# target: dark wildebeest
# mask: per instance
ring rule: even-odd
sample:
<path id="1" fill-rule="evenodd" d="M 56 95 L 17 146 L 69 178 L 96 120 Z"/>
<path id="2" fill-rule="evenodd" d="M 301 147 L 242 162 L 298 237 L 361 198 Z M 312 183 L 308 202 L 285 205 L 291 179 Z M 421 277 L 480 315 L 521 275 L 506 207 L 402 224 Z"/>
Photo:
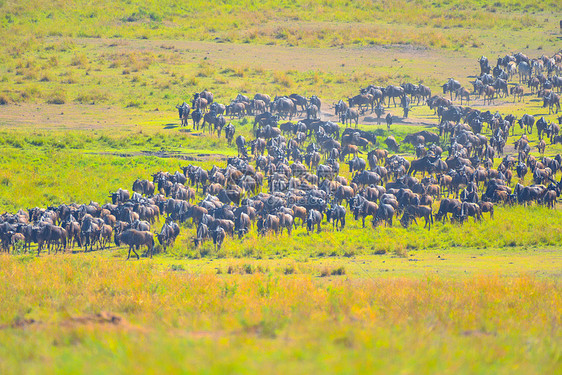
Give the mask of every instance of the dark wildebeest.
<path id="1" fill-rule="evenodd" d="M 209 232 L 208 228 L 206 224 L 200 222 L 197 227 L 196 236 L 193 240 L 194 244 L 196 248 L 207 239 L 209 238 Z"/>
<path id="2" fill-rule="evenodd" d="M 485 74 L 489 74 L 491 69 L 487 57 L 483 56 L 481 57 L 480 57 L 478 61 L 480 66 L 481 71 L 480 75 Z"/>
<path id="3" fill-rule="evenodd" d="M 132 190 L 141 194 L 146 195 L 153 195 L 155 190 L 155 186 L 154 183 L 153 183 L 148 180 L 144 180 L 136 179 L 133 184 Z"/>
<path id="4" fill-rule="evenodd" d="M 331 208 L 326 211 L 327 222 L 333 221 L 333 226 L 336 230 L 340 230 L 344 229 L 345 225 L 345 221 L 346 211 L 345 207 L 336 204 L 331 206 Z"/>
<path id="5" fill-rule="evenodd" d="M 121 188 L 119 188 L 116 192 L 112 193 L 111 192 L 112 203 L 115 204 L 123 203 L 130 199 L 130 194 L 128 190 L 125 190 Z"/>
<path id="6" fill-rule="evenodd" d="M 425 223 L 424 228 L 428 228 L 429 231 L 433 222 L 433 217 L 431 207 L 422 205 L 418 206 L 408 205 L 405 209 L 401 220 L 401 224 L 406 228 L 410 225 L 411 219 L 417 224 L 416 217 L 422 217 L 425 219 Z"/>
<path id="7" fill-rule="evenodd" d="M 443 93 L 445 95 L 448 91 L 450 94 L 450 98 L 452 101 L 452 94 L 461 88 L 461 84 L 457 81 L 452 78 L 449 78 L 449 79 L 446 83 L 442 85 Z"/>
<path id="8" fill-rule="evenodd" d="M 387 137 L 384 142 L 391 151 L 397 152 L 399 151 L 399 147 L 398 143 L 394 137 L 394 136 L 391 135 Z"/>
<path id="9" fill-rule="evenodd" d="M 241 212 L 239 216 L 235 218 L 235 232 L 237 232 L 240 239 L 249 232 L 249 231 L 251 227 L 251 220 L 249 215 L 243 212 Z"/>
<path id="10" fill-rule="evenodd" d="M 454 199 L 445 198 L 440 201 L 440 206 L 438 212 L 435 216 L 435 220 L 441 220 L 444 222 L 447 217 L 448 213 L 452 213 L 453 215 L 459 211 L 460 213 L 461 206 L 462 204 L 460 200 Z M 454 218 L 452 216 L 451 220 Z"/>
<path id="11" fill-rule="evenodd" d="M 203 117 L 203 112 L 198 108 L 193 111 L 191 115 L 192 117 L 193 123 L 193 127 L 197 130 L 199 129 L 199 125 L 201 120 Z"/>
<path id="12" fill-rule="evenodd" d="M 321 212 L 314 209 L 311 209 L 308 213 L 306 223 L 307 221 L 307 232 L 314 231 L 314 226 L 317 226 L 317 232 L 318 234 L 321 230 L 321 223 L 323 216 Z"/>
<path id="13" fill-rule="evenodd" d="M 347 103 L 346 104 L 343 100 L 339 100 L 339 102 L 335 104 L 334 103 L 335 115 L 337 116 L 341 116 L 341 114 L 345 113 L 349 107 Z"/>
<path id="14" fill-rule="evenodd" d="M 349 107 L 354 107 L 352 106 L 357 105 L 360 112 L 363 113 L 365 112 L 365 108 L 371 107 L 371 112 L 373 111 L 374 107 L 374 98 L 372 95 L 368 94 L 360 94 L 348 99 L 349 105 Z"/>
<path id="15" fill-rule="evenodd" d="M 532 133 L 532 129 L 535 123 L 535 119 L 533 115 L 524 114 L 518 121 L 517 119 L 518 125 L 519 123 L 520 128 L 525 130 L 525 133 Z"/>
<path id="16" fill-rule="evenodd" d="M 553 107 L 555 107 L 556 111 L 556 115 L 561 108 L 560 105 L 560 100 L 559 95 L 555 94 L 554 92 L 550 92 L 550 94 L 543 97 L 543 107 L 545 107 L 548 105 L 549 109 L 549 113 L 550 115 L 553 111 L 554 113 Z"/>
<path id="17" fill-rule="evenodd" d="M 402 87 L 393 85 L 388 85 L 383 91 L 383 95 L 388 98 L 388 107 L 390 107 L 390 98 L 392 98 L 395 107 L 396 107 L 396 103 L 395 98 L 400 98 L 405 95 L 404 89 Z"/>
<path id="18" fill-rule="evenodd" d="M 375 217 L 378 209 L 378 205 L 363 198 L 358 199 L 358 201 L 354 202 L 354 206 L 350 208 L 352 208 L 355 220 L 358 220 L 360 216 L 362 220 L 363 227 L 365 227 L 365 218 L 368 216 Z"/>
<path id="19" fill-rule="evenodd" d="M 159 242 L 163 247 L 165 252 L 168 246 L 172 246 L 180 232 L 179 226 L 173 222 L 165 223 L 160 232 L 157 236 Z"/>
<path id="20" fill-rule="evenodd" d="M 177 105 L 176 108 L 177 108 L 179 113 L 179 117 L 181 120 L 181 126 L 187 126 L 188 124 L 188 119 L 190 112 L 190 106 L 185 101 L 181 106 Z"/>
<path id="21" fill-rule="evenodd" d="M 225 138 L 227 139 L 228 145 L 231 145 L 235 132 L 235 127 L 232 123 L 228 122 L 230 123 L 225 127 Z"/>
<path id="22" fill-rule="evenodd" d="M 153 234 L 147 231 L 140 231 L 133 229 L 128 229 L 123 232 L 115 235 L 115 244 L 120 247 L 122 243 L 129 245 L 129 250 L 127 260 L 130 259 L 131 249 L 137 257 L 137 259 L 141 259 L 140 258 L 136 250 L 139 250 L 140 246 L 146 246 L 150 252 L 151 259 L 153 255 L 154 241 Z"/>
<path id="23" fill-rule="evenodd" d="M 395 211 L 394 207 L 392 205 L 385 203 L 381 203 L 379 206 L 375 216 L 373 218 L 372 223 L 373 227 L 376 227 L 380 222 L 384 221 L 390 227 L 392 227 L 392 221 Z"/>
<path id="24" fill-rule="evenodd" d="M 289 97 L 295 104 L 295 109 L 297 109 L 299 105 L 300 107 L 300 112 L 304 114 L 307 104 L 308 106 L 308 99 L 305 97 L 298 94 L 292 93 L 294 94 L 289 95 Z"/>
<path id="25" fill-rule="evenodd" d="M 387 124 L 387 128 L 390 132 L 390 126 L 391 126 L 393 122 L 393 118 L 391 113 L 388 113 L 385 119 Z"/>
<path id="26" fill-rule="evenodd" d="M 350 173 L 353 173 L 354 171 L 358 171 L 360 172 L 366 169 L 366 161 L 360 158 L 356 155 L 354 158 L 348 161 L 349 166 L 350 170 Z M 375 164 L 376 166 L 376 161 Z"/>
<path id="27" fill-rule="evenodd" d="M 211 235 L 215 246 L 215 251 L 216 251 L 220 250 L 226 236 L 226 232 L 225 231 L 221 226 L 217 226 L 217 228 L 211 231 Z"/>

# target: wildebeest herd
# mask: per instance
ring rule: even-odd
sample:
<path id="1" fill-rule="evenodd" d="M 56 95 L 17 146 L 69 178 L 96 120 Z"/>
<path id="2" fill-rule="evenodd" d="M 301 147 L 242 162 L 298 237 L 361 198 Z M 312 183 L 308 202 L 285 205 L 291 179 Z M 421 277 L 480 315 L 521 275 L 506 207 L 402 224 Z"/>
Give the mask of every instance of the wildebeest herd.
<path id="1" fill-rule="evenodd" d="M 485 212 L 493 216 L 495 204 L 542 204 L 554 208 L 562 188 L 562 180 L 555 180 L 562 163 L 561 154 L 551 158 L 534 156 L 527 136 L 535 127 L 539 138 L 538 151 L 542 156 L 546 146 L 543 134 L 553 143 L 562 143 L 559 133 L 560 117 L 557 124 L 525 114 L 520 118 L 454 105 L 452 93 L 469 103 L 470 95 L 484 95 L 484 99 L 493 100 L 495 94 L 509 95 L 506 82 L 518 72 L 520 82 L 538 80 L 536 90 L 550 109 L 557 111 L 559 107 L 560 77 L 562 54 L 532 60 L 519 53 L 498 59 L 497 67 L 491 69 L 485 56 L 479 60 L 481 71 L 472 92 L 463 88 L 456 80 L 450 79 L 442 86 L 444 94 L 450 92 L 450 98 L 430 94 L 431 90 L 422 84 L 379 87 L 372 85 L 360 90 L 360 94 L 334 104 L 333 109 L 342 124 L 358 123 L 358 116 L 370 109 L 380 119 L 386 105 L 397 98 L 406 115 L 410 103 L 427 104 L 439 117 L 438 134 L 423 130 L 408 135 L 399 143 L 391 134 L 383 141 L 387 149 L 379 149 L 376 133 L 349 127 L 344 129 L 336 122 L 321 120 L 322 102 L 316 95 L 309 98 L 296 94 L 273 98 L 265 94 L 255 94 L 253 98 L 240 94 L 228 106 L 215 102 L 213 94 L 207 91 L 195 94 L 191 102 L 177 106 L 182 127 L 192 120 L 194 129 L 204 129 L 205 125 L 220 137 L 223 129 L 230 145 L 237 130 L 225 118 L 254 116 L 252 141 L 238 134 L 235 141 L 239 156 L 229 158 L 224 168 L 215 165 L 209 170 L 191 164 L 174 173 L 157 171 L 150 179 L 138 179 L 133 183 L 132 192 L 121 188 L 111 194 L 112 203 L 64 204 L 57 207 L 36 208 L 0 215 L 0 238 L 5 252 L 17 246 L 29 249 L 32 243 L 37 244 L 37 255 L 45 248 L 56 251 L 72 249 L 77 245 L 87 251 L 107 248 L 113 241 L 117 246 L 126 245 L 138 256 L 140 246 L 146 246 L 151 257 L 155 243 L 152 227 L 162 214 L 167 218 L 155 237 L 164 249 L 173 245 L 183 222 L 192 221 L 195 230 L 191 238 L 192 247 L 211 239 L 218 249 L 227 236 L 244 238 L 254 227 L 259 235 L 290 233 L 296 228 L 305 227 L 308 232 L 322 232 L 322 226 L 331 223 L 333 230 L 345 230 L 347 216 L 359 220 L 364 228 L 369 217 L 373 228 L 383 224 L 391 227 L 396 219 L 405 229 L 422 217 L 429 231 L 435 219 L 444 223 L 446 219 L 461 225 L 470 217 L 479 222 Z M 502 155 L 510 132 L 514 133 L 517 124 L 524 131 L 514 144 L 517 155 Z M 410 161 L 397 153 L 401 144 L 409 143 L 415 148 L 416 158 Z M 532 173 L 533 184 L 525 187 L 521 182 L 527 173 Z M 349 167 L 349 179 L 340 174 L 341 163 Z M 521 181 L 512 187 L 514 172 Z M 387 116 L 388 127 L 392 122 L 392 116 Z M 518 90 L 511 90 L 511 95 L 519 95 Z M 486 129 L 491 137 L 482 134 Z M 439 205 L 433 214 L 436 200 Z"/>

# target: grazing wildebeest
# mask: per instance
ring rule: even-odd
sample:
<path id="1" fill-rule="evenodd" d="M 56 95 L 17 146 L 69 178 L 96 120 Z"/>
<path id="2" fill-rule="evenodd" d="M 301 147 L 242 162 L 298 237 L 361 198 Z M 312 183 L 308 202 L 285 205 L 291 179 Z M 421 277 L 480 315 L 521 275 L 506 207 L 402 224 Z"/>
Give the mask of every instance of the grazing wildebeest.
<path id="1" fill-rule="evenodd" d="M 457 199 L 453 199 L 445 198 L 440 201 L 440 206 L 438 212 L 435 216 L 436 221 L 442 220 L 444 224 L 444 222 L 447 217 L 448 213 L 455 214 L 458 210 L 460 213 L 462 202 Z M 452 216 L 451 220 L 454 218 Z"/>
<path id="2" fill-rule="evenodd" d="M 482 215 L 481 208 L 477 203 L 463 202 L 461 206 L 460 214 L 458 211 L 456 212 L 458 220 L 461 224 L 471 216 L 474 217 L 475 222 L 481 221 Z"/>
<path id="3" fill-rule="evenodd" d="M 257 222 L 257 228 L 259 234 L 264 235 L 269 231 L 273 231 L 277 235 L 280 229 L 280 222 L 278 217 L 274 215 L 268 214 L 264 217 L 260 217 Z"/>
<path id="4" fill-rule="evenodd" d="M 163 247 L 165 252 L 168 246 L 173 246 L 176 239 L 180 232 L 180 228 L 176 223 L 172 222 L 166 222 L 163 226 L 160 232 L 157 236 L 159 242 Z"/>
<path id="5" fill-rule="evenodd" d="M 377 212 L 373 218 L 372 223 L 373 227 L 376 227 L 380 222 L 384 221 L 390 227 L 392 227 L 392 221 L 395 211 L 394 207 L 390 204 L 386 203 L 381 203 L 378 208 Z"/>
<path id="6" fill-rule="evenodd" d="M 525 130 L 525 133 L 532 133 L 532 129 L 535 123 L 535 117 L 531 115 L 525 114 L 517 121 L 520 126 L 520 128 Z"/>
<path id="7" fill-rule="evenodd" d="M 387 137 L 384 142 L 391 151 L 397 152 L 399 151 L 399 147 L 398 143 L 394 137 L 394 136 L 391 135 Z"/>
<path id="8" fill-rule="evenodd" d="M 422 205 L 419 206 L 409 205 L 405 207 L 404 213 L 401 220 L 401 224 L 406 228 L 410 225 L 410 221 L 413 220 L 417 224 L 416 217 L 423 217 L 425 220 L 424 230 L 427 227 L 429 231 L 433 222 L 433 218 L 432 211 L 431 207 Z"/>
<path id="9" fill-rule="evenodd" d="M 155 188 L 155 187 L 154 183 L 148 180 L 144 180 L 136 179 L 133 184 L 132 190 L 141 194 L 149 196 L 154 194 Z"/>
<path id="10" fill-rule="evenodd" d="M 128 229 L 123 232 L 115 234 L 115 244 L 119 246 L 123 243 L 129 246 L 129 250 L 127 260 L 130 259 L 131 249 L 137 257 L 137 259 L 141 259 L 140 258 L 137 252 L 141 246 L 146 246 L 150 252 L 151 259 L 153 255 L 154 241 L 153 234 L 147 231 L 141 231 L 133 229 Z"/>

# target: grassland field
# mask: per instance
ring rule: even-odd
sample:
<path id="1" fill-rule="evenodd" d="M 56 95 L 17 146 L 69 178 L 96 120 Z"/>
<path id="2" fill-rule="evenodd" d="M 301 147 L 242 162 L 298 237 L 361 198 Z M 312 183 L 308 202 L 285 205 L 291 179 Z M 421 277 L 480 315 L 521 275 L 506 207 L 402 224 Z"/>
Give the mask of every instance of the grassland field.
<path id="1" fill-rule="evenodd" d="M 195 229 L 190 222 L 182 225 L 177 243 L 164 254 L 159 246 L 153 260 L 125 261 L 126 248 L 59 254 L 0 254 L 0 374 L 41 373 L 258 373 L 443 373 L 554 374 L 562 372 L 562 252 L 562 219 L 559 202 L 555 211 L 538 205 L 496 207 L 495 217 L 459 225 L 436 223 L 429 233 L 420 226 L 365 228 L 348 214 L 347 226 L 341 233 L 324 224 L 322 233 L 309 235 L 303 227 L 288 235 L 259 237 L 253 231 L 243 240 L 228 238 L 219 252 L 209 243 L 196 250 L 190 243 Z M 109 193 L 160 170 L 173 172 L 188 164 L 225 166 L 227 157 L 237 154 L 222 138 L 180 128 L 175 106 L 205 88 L 214 92 L 217 102 L 227 103 L 239 93 L 316 94 L 322 99 L 326 118 L 334 101 L 353 95 L 368 84 L 425 83 L 437 94 L 447 78 L 454 77 L 467 87 L 479 71 L 477 58 L 486 54 L 493 65 L 498 56 L 521 51 L 532 57 L 558 52 L 562 47 L 559 25 L 562 9 L 557 1 L 506 0 L 461 2 L 456 0 L 370 1 L 221 1 L 212 3 L 195 1 L 15 1 L 0 0 L 0 163 L 0 212 L 70 203 L 107 202 Z M 469 106 L 518 115 L 529 113 L 555 121 L 535 95 L 527 94 L 523 103 L 498 98 L 490 108 L 476 99 Z M 427 106 L 413 106 L 409 119 L 399 120 L 390 131 L 398 140 L 421 129 L 436 131 L 437 118 Z M 361 118 L 360 127 L 385 139 L 389 131 Z M 251 138 L 251 122 L 233 119 L 238 133 Z M 546 156 L 562 153 L 562 146 L 547 143 Z M 412 160 L 414 148 L 402 144 L 400 153 Z M 508 141 L 507 154 L 522 131 L 518 128 Z M 536 133 L 529 136 L 533 148 L 538 140 Z M 342 163 L 342 174 L 349 179 L 348 167 Z M 387 109 L 400 118 L 400 107 Z M 523 183 L 532 184 L 529 174 Z"/>

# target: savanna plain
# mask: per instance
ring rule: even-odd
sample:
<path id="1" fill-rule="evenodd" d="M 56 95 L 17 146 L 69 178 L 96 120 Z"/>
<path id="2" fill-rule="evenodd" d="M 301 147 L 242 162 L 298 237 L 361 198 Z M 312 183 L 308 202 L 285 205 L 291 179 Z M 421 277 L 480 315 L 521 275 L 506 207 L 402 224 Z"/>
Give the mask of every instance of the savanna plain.
<path id="1" fill-rule="evenodd" d="M 228 237 L 219 250 L 209 241 L 196 248 L 193 243 L 197 225 L 182 222 L 178 239 L 166 250 L 156 244 L 154 258 L 126 259 L 128 248 L 115 246 L 85 253 L 78 248 L 57 254 L 19 248 L 0 254 L 0 373 L 354 373 L 441 373 L 556 374 L 562 372 L 562 206 L 556 202 L 553 210 L 543 205 L 496 205 L 494 216 L 462 224 L 436 221 L 429 232 L 423 225 L 365 227 L 348 212 L 346 228 L 339 232 L 324 222 L 321 234 L 298 227 L 291 234 L 259 236 L 254 229 L 242 239 Z M 214 92 L 216 102 L 228 104 L 237 94 L 316 95 L 323 101 L 321 117 L 335 121 L 333 103 L 354 95 L 369 84 L 424 83 L 437 95 L 449 77 L 469 88 L 480 70 L 478 59 L 485 54 L 493 67 L 497 58 L 520 52 L 530 57 L 551 56 L 562 49 L 562 8 L 559 2 L 522 0 L 254 1 L 16 1 L 0 0 L 0 212 L 72 203 L 110 202 L 109 193 L 121 188 L 130 190 L 134 179 L 149 179 L 158 171 L 174 172 L 187 165 L 226 167 L 227 158 L 237 156 L 237 148 L 222 137 L 180 126 L 176 106 L 204 89 Z M 358 129 L 374 131 L 381 141 L 392 134 L 399 142 L 408 134 L 422 130 L 437 132 L 438 118 L 427 105 L 413 105 L 407 120 L 399 107 L 385 108 L 398 119 L 389 130 L 361 116 Z M 486 106 L 481 99 L 471 99 L 472 108 L 520 116 L 526 113 L 555 122 L 560 114 L 551 114 L 526 87 L 523 102 L 501 97 Z M 237 134 L 253 140 L 253 117 L 226 119 L 235 125 Z M 508 139 L 504 154 L 518 155 L 512 145 L 524 133 L 518 126 Z M 399 154 L 412 161 L 416 156 L 413 146 L 402 143 Z M 547 142 L 546 157 L 562 153 L 562 145 Z M 539 158 L 537 134 L 528 134 L 532 154 Z M 514 178 L 512 183 L 533 184 L 531 172 L 522 180 Z M 155 233 L 165 224 L 163 216 L 152 226 Z M 341 174 L 351 181 L 352 176 L 342 162 Z M 205 198 L 200 189 L 195 201 Z"/>

